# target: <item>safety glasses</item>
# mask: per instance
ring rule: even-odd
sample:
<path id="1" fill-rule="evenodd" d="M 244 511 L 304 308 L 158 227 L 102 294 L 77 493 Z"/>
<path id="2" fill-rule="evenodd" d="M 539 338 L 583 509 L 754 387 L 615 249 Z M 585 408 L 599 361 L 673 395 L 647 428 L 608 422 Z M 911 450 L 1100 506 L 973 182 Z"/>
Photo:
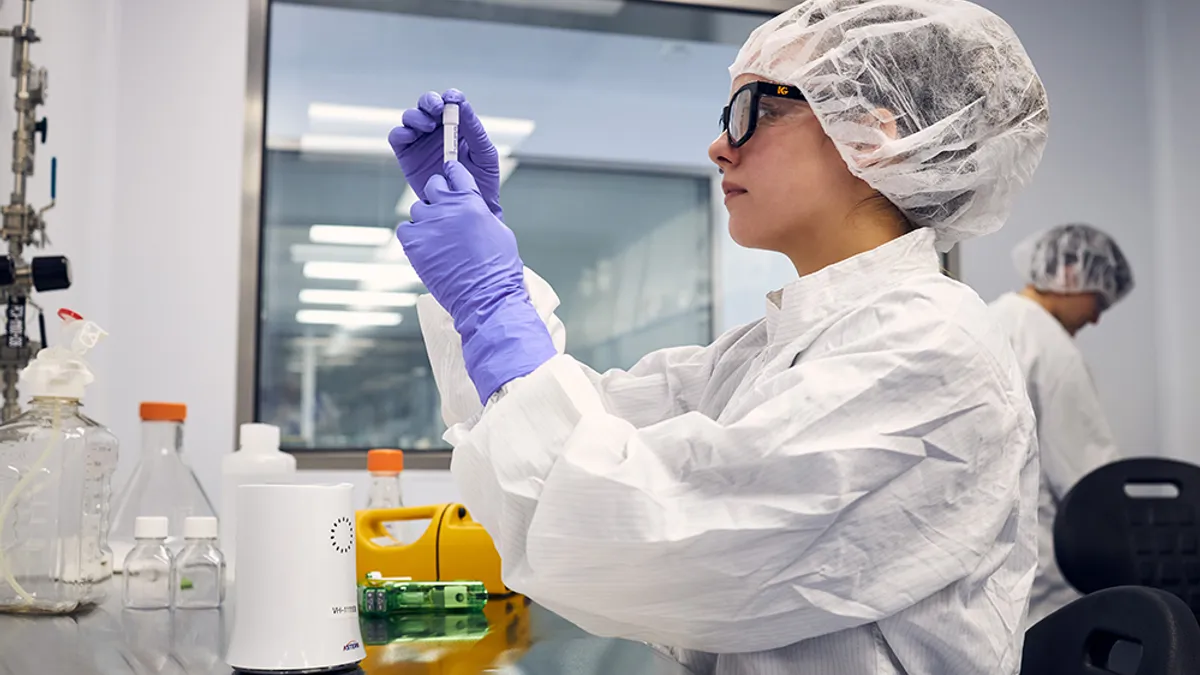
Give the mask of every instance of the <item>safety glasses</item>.
<path id="1" fill-rule="evenodd" d="M 740 147 L 750 139 L 756 129 L 760 114 L 760 101 L 763 96 L 803 101 L 807 99 L 796 87 L 762 82 L 752 82 L 738 89 L 733 95 L 728 106 L 724 108 L 721 119 L 722 129 L 726 134 L 730 144 L 734 147 Z"/>

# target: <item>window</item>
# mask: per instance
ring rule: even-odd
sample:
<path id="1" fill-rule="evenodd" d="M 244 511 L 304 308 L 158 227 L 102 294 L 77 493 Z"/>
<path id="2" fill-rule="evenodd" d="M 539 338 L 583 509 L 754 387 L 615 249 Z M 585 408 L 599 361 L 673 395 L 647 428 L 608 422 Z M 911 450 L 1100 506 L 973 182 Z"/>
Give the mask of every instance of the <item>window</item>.
<path id="1" fill-rule="evenodd" d="M 725 225 L 706 151 L 728 88 L 727 66 L 762 15 L 641 0 L 349 0 L 323 3 L 274 1 L 267 3 L 262 171 L 258 242 L 259 274 L 252 401 L 254 419 L 282 426 L 286 448 L 296 451 L 359 451 L 378 446 L 420 450 L 444 449 L 439 401 L 412 304 L 422 289 L 391 234 L 415 199 L 387 146 L 386 134 L 423 91 L 456 87 L 466 91 L 510 169 L 501 192 L 506 221 L 516 232 L 525 262 L 550 282 L 561 297 L 570 354 L 598 369 L 629 366 L 647 351 L 673 345 L 707 343 L 725 326 L 717 268 Z M 789 2 L 745 0 L 763 10 Z"/>

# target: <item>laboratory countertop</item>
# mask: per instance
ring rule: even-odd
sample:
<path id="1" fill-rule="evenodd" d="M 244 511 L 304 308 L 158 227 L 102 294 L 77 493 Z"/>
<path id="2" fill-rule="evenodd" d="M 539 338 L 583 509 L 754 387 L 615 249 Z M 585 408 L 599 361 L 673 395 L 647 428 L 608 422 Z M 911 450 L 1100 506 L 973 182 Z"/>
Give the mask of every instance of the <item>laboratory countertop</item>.
<path id="1" fill-rule="evenodd" d="M 595 675 L 611 673 L 684 675 L 688 672 L 666 656 L 641 643 L 594 637 L 521 596 L 490 600 L 484 614 L 409 615 L 395 620 L 360 619 L 367 656 L 356 673 L 374 675 L 473 675 L 479 673 L 521 673 L 525 675 Z M 231 671 L 223 659 L 232 622 L 232 607 L 215 610 L 124 610 L 114 585 L 104 605 L 72 617 L 39 617 L 0 615 L 0 674 L 7 675 L 228 675 Z"/>

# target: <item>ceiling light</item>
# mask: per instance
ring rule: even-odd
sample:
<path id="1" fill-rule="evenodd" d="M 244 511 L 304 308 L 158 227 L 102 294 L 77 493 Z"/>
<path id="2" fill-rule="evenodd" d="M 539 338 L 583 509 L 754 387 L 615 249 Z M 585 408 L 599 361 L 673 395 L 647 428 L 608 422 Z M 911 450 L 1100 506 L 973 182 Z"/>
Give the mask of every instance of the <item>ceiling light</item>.
<path id="1" fill-rule="evenodd" d="M 314 243 L 350 245 L 381 246 L 389 243 L 394 237 L 394 232 L 389 228 L 336 225 L 316 224 L 310 227 L 309 234 L 310 241 Z"/>
<path id="2" fill-rule="evenodd" d="M 321 289 L 302 289 L 299 294 L 299 302 L 307 304 L 322 304 L 343 305 L 357 307 L 410 307 L 415 305 L 418 295 L 414 293 L 392 292 L 378 292 L 347 290 Z"/>
<path id="3" fill-rule="evenodd" d="M 403 264 L 366 263 L 321 261 L 304 262 L 303 275 L 308 279 L 319 279 L 355 281 L 363 282 L 370 290 L 385 291 L 420 286 L 420 280 L 413 267 Z"/>
<path id="4" fill-rule="evenodd" d="M 301 324 L 320 325 L 335 325 L 345 327 L 389 326 L 396 326 L 402 322 L 402 314 L 392 312 L 378 312 L 319 310 L 304 309 L 296 312 L 296 321 Z"/>
<path id="5" fill-rule="evenodd" d="M 304 153 L 340 154 L 357 155 L 376 155 L 385 156 L 393 154 L 385 137 L 336 135 L 303 134 L 299 140 L 299 151 Z"/>

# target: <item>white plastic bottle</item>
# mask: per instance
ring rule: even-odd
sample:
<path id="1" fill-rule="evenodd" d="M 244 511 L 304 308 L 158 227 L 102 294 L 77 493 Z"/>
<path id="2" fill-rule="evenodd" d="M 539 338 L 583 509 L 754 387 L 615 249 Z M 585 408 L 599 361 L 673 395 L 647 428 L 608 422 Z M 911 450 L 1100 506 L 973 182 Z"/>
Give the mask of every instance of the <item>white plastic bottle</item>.
<path id="1" fill-rule="evenodd" d="M 226 578 L 231 581 L 236 575 L 236 539 L 237 507 L 236 498 L 239 486 L 250 484 L 273 484 L 293 482 L 296 471 L 296 461 L 293 456 L 280 450 L 280 431 L 278 427 L 266 424 L 253 423 L 242 425 L 240 429 L 240 449 L 223 459 L 220 522 L 220 541 L 226 564 Z"/>

